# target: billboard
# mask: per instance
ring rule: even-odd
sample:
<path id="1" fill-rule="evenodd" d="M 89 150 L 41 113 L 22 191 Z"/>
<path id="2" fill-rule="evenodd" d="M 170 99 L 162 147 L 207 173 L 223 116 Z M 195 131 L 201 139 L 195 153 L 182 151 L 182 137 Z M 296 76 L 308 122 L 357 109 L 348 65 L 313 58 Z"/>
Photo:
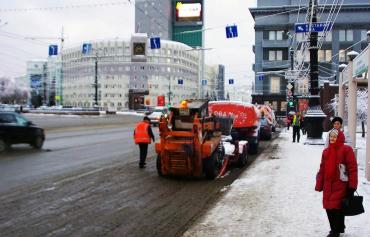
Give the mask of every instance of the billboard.
<path id="1" fill-rule="evenodd" d="M 201 22 L 203 21 L 203 17 L 202 0 L 197 0 L 199 1 L 176 1 L 176 22 Z"/>
<path id="2" fill-rule="evenodd" d="M 32 74 L 34 75 L 30 75 L 30 86 L 32 90 L 39 90 L 42 86 L 41 77 L 42 79 L 41 74 Z"/>

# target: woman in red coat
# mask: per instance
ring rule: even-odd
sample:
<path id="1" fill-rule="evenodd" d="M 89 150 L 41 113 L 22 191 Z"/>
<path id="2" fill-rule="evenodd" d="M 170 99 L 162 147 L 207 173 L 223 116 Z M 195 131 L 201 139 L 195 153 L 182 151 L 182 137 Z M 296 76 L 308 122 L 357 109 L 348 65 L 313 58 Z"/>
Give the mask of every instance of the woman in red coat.
<path id="1" fill-rule="evenodd" d="M 344 137 L 343 133 L 333 128 L 329 133 L 329 138 L 330 144 L 323 152 L 319 171 L 316 178 L 316 183 L 315 190 L 320 192 L 323 191 L 323 206 L 326 210 L 331 230 L 328 237 L 340 236 L 340 233 L 344 233 L 345 226 L 344 223 L 344 216 L 341 210 L 341 204 L 343 199 L 352 197 L 357 187 L 358 180 L 357 175 L 357 164 L 354 153 L 351 147 L 344 144 Z"/>

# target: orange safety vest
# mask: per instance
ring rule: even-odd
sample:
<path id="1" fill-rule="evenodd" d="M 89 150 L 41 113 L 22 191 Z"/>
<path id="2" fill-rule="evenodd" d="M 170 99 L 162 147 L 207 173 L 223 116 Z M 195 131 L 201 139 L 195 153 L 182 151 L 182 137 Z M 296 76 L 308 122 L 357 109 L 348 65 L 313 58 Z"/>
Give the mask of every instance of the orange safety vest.
<path id="1" fill-rule="evenodd" d="M 150 144 L 151 143 L 151 139 L 148 132 L 148 129 L 150 125 L 146 122 L 139 122 L 136 126 L 134 136 L 135 144 L 142 143 L 146 143 Z"/>

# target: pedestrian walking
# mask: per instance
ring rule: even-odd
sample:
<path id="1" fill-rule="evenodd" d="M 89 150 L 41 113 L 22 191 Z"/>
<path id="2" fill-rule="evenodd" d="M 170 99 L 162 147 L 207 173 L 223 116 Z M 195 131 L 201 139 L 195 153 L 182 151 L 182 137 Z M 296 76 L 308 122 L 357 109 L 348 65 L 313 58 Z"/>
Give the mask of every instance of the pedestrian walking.
<path id="1" fill-rule="evenodd" d="M 319 192 L 323 191 L 323 207 L 326 211 L 330 226 L 330 231 L 328 237 L 339 237 L 340 233 L 344 233 L 345 229 L 345 217 L 341 209 L 342 200 L 352 198 L 357 187 L 358 180 L 357 173 L 357 164 L 354 153 L 351 147 L 344 144 L 344 135 L 336 129 L 332 129 L 329 133 L 329 138 L 330 142 L 329 147 L 325 148 L 322 154 L 322 158 L 319 170 L 316 177 L 316 183 L 315 190 Z"/>
<path id="2" fill-rule="evenodd" d="M 297 137 L 297 141 L 299 144 L 300 136 L 300 126 L 301 128 L 302 117 L 299 111 L 293 116 L 292 124 L 293 128 L 293 142 L 295 142 Z"/>
<path id="3" fill-rule="evenodd" d="M 152 139 L 154 143 L 155 142 L 155 138 L 153 134 L 152 130 L 150 126 L 150 120 L 146 115 L 141 122 L 137 123 L 137 124 L 134 131 L 134 136 L 135 144 L 139 144 L 140 154 L 139 168 L 145 168 L 146 164 L 146 160 L 148 148 L 148 146 L 151 142 Z"/>

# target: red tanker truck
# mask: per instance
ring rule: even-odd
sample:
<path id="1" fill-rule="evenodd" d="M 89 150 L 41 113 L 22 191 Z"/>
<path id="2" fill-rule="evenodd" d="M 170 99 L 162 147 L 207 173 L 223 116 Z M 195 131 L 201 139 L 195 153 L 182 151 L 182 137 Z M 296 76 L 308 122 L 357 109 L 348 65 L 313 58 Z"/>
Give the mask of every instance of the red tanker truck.
<path id="1" fill-rule="evenodd" d="M 248 152 L 251 154 L 257 154 L 258 150 L 259 141 L 260 113 L 256 106 L 251 104 L 242 102 L 224 101 L 213 101 L 208 103 L 209 113 L 214 115 L 220 118 L 233 118 L 233 125 L 231 131 L 231 135 L 234 140 L 247 140 L 249 145 Z"/>

